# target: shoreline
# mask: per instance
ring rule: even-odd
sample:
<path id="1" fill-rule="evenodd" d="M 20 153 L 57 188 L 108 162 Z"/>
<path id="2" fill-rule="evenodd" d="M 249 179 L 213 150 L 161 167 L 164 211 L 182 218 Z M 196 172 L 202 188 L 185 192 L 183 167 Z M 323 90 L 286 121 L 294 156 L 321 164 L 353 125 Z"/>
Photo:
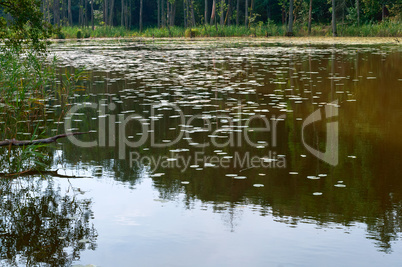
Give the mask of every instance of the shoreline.
<path id="1" fill-rule="evenodd" d="M 272 43 L 291 44 L 297 45 L 314 44 L 328 44 L 351 45 L 374 45 L 379 44 L 398 45 L 402 45 L 402 38 L 394 37 L 342 37 L 320 36 L 287 37 L 281 36 L 271 36 L 269 37 L 197 37 L 193 38 L 183 37 L 110 37 L 95 37 L 76 39 L 78 38 L 54 39 L 49 39 L 47 40 L 53 43 L 74 42 L 108 41 L 116 41 L 120 40 L 127 41 L 184 41 L 192 42 L 203 41 L 214 41 L 219 42 L 227 40 L 231 42 L 235 41 L 238 42 Z"/>

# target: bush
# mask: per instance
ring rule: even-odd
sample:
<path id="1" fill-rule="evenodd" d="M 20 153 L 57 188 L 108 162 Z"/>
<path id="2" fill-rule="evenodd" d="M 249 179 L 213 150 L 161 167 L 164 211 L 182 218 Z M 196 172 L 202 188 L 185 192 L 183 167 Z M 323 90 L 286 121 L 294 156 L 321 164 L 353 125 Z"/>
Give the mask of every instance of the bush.
<path id="1" fill-rule="evenodd" d="M 79 29 L 76 34 L 77 39 L 81 39 L 82 37 L 82 33 Z"/>
<path id="2" fill-rule="evenodd" d="M 193 38 L 199 35 L 198 29 L 194 29 L 192 28 L 190 29 L 186 29 L 185 32 L 185 37 L 189 38 Z"/>
<path id="3" fill-rule="evenodd" d="M 60 31 L 59 33 L 58 31 L 57 38 L 58 39 L 65 39 L 66 37 L 64 33 Z"/>

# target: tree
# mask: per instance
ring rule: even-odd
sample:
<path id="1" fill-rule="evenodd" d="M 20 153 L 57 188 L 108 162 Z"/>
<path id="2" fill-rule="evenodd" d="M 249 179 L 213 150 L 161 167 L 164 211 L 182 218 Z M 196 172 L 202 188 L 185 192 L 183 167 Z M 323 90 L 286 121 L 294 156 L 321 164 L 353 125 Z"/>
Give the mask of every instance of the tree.
<path id="1" fill-rule="evenodd" d="M 157 23 L 159 29 L 161 27 L 160 18 L 160 0 L 157 0 Z"/>
<path id="2" fill-rule="evenodd" d="M 103 0 L 103 22 L 106 24 L 104 25 L 108 25 L 108 0 Z"/>
<path id="3" fill-rule="evenodd" d="M 250 16 L 249 22 L 249 26 L 250 28 L 250 24 L 253 23 L 256 17 L 254 16 L 253 18 L 254 4 L 254 0 L 251 0 Z"/>
<path id="4" fill-rule="evenodd" d="M 92 30 L 96 29 L 95 28 L 94 23 L 94 8 L 93 4 L 94 0 L 91 0 L 91 16 Z"/>
<path id="5" fill-rule="evenodd" d="M 356 0 L 356 4 L 357 18 L 357 25 L 360 26 L 360 13 L 359 0 Z"/>
<path id="6" fill-rule="evenodd" d="M 248 24 L 248 0 L 245 0 L 245 25 L 247 28 Z"/>
<path id="7" fill-rule="evenodd" d="M 213 2 L 211 14 L 210 24 L 212 25 L 214 23 L 216 10 L 216 0 L 213 0 Z"/>
<path id="8" fill-rule="evenodd" d="M 10 20 L 0 16 L 0 40 L 6 44 L 6 46 L 31 48 L 35 50 L 43 50 L 46 48 L 46 44 L 45 40 L 49 38 L 55 32 L 53 27 L 48 23 L 43 20 L 42 13 L 40 10 L 40 0 L 0 0 L 0 7 L 4 14 L 9 14 Z"/>
<path id="9" fill-rule="evenodd" d="M 140 32 L 142 32 L 143 24 L 143 0 L 140 0 L 140 16 L 139 20 L 140 28 Z"/>
<path id="10" fill-rule="evenodd" d="M 231 24 L 231 8 L 232 10 L 231 5 L 231 0 L 228 0 L 228 3 L 226 15 L 225 19 L 224 24 L 227 24 L 229 27 Z"/>
<path id="11" fill-rule="evenodd" d="M 308 33 L 310 36 L 311 32 L 311 28 L 312 16 L 312 4 L 313 0 L 310 0 L 309 9 L 308 24 Z"/>
<path id="12" fill-rule="evenodd" d="M 68 0 L 68 18 L 69 24 L 71 27 L 73 23 L 72 21 L 72 17 L 71 4 L 71 0 Z"/>
<path id="13" fill-rule="evenodd" d="M 121 27 L 125 26 L 124 25 L 124 0 L 121 0 Z"/>
<path id="14" fill-rule="evenodd" d="M 108 13 L 110 13 L 109 16 L 109 25 L 112 26 L 113 26 L 113 21 L 114 5 L 114 1 L 116 0 L 111 0 L 110 12 Z M 141 4 L 142 2 L 142 0 L 141 0 Z"/>
<path id="15" fill-rule="evenodd" d="M 225 4 L 226 6 L 225 0 L 220 0 L 220 13 L 219 11 L 220 17 L 220 25 L 223 26 L 224 22 L 224 12 Z"/>
<path id="16" fill-rule="evenodd" d="M 240 5 L 240 0 L 237 0 L 236 11 L 236 26 L 239 26 L 239 19 Z"/>
<path id="17" fill-rule="evenodd" d="M 336 15 L 335 10 L 336 12 L 336 7 L 335 0 L 332 0 L 332 28 L 333 36 L 335 37 L 337 36 L 336 23 Z"/>
<path id="18" fill-rule="evenodd" d="M 55 25 L 59 25 L 60 21 L 60 10 L 59 3 L 60 5 L 60 0 L 54 0 L 53 5 L 54 19 L 54 23 Z"/>
<path id="19" fill-rule="evenodd" d="M 294 0 L 290 0 L 289 11 L 289 20 L 288 31 L 287 35 L 291 36 L 292 34 L 293 36 L 293 8 Z"/>
<path id="20" fill-rule="evenodd" d="M 209 24 L 208 23 L 207 21 L 208 15 L 208 0 L 205 0 L 204 7 L 205 5 L 204 11 L 205 25 Z"/>

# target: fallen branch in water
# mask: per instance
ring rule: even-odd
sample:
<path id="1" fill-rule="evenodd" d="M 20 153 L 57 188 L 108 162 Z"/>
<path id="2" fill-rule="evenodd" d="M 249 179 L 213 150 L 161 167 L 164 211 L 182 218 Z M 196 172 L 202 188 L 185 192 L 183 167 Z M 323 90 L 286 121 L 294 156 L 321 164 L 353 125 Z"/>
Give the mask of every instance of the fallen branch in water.
<path id="1" fill-rule="evenodd" d="M 51 143 L 56 142 L 56 140 L 60 138 L 64 138 L 70 136 L 88 134 L 93 132 L 71 132 L 73 133 L 62 134 L 47 138 L 43 139 L 33 140 L 23 140 L 21 141 L 13 139 L 7 139 L 3 141 L 0 141 L 0 146 L 23 146 L 41 144 L 47 144 Z"/>
<path id="2" fill-rule="evenodd" d="M 52 171 L 39 171 L 31 169 L 29 170 L 28 170 L 16 173 L 0 173 L 0 178 L 11 178 L 23 176 L 36 175 L 49 175 L 60 178 L 76 178 L 74 179 L 81 178 L 92 178 L 90 177 L 69 176 L 67 175 L 57 174 L 58 170 Z"/>

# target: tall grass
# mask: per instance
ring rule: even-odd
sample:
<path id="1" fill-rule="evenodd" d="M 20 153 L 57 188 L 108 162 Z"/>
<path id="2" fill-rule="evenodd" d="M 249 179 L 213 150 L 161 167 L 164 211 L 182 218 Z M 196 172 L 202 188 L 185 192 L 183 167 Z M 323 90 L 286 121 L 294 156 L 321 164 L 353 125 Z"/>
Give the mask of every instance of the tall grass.
<path id="1" fill-rule="evenodd" d="M 73 38 L 77 38 L 78 35 L 80 35 L 80 38 L 88 38 L 92 37 L 96 38 L 107 37 L 111 38 L 118 37 L 126 37 L 134 35 L 136 31 L 127 30 L 126 28 L 122 27 L 97 26 L 92 31 L 92 28 L 87 28 L 85 27 L 83 28 L 75 26 L 73 27 L 61 27 L 61 34 L 54 37 L 60 39 L 69 38 L 69 39 Z"/>
<path id="2" fill-rule="evenodd" d="M 7 49 L 3 47 L 0 52 L 0 140 L 11 139 L 23 140 L 40 138 L 52 134 L 48 126 L 54 122 L 60 120 L 60 116 L 65 113 L 68 107 L 66 102 L 71 95 L 81 88 L 80 80 L 84 77 L 83 72 L 79 70 L 72 74 L 66 73 L 62 75 L 58 75 L 55 62 L 46 63 L 46 55 L 40 54 L 30 51 L 24 51 L 12 49 Z M 7 147 L 0 147 L 0 171 L 17 172 L 21 171 L 21 168 L 39 169 L 43 169 L 44 165 L 42 163 L 49 158 L 39 144 L 34 146 L 22 147 L 10 149 Z M 55 104 L 59 105 L 58 112 L 51 106 Z"/>
<path id="3" fill-rule="evenodd" d="M 0 134 L 1 139 L 13 137 L 18 130 L 20 124 L 24 124 L 28 118 L 33 116 L 38 117 L 42 115 L 44 102 L 51 82 L 55 76 L 52 66 L 47 66 L 42 63 L 44 56 L 36 54 L 32 52 L 27 52 L 21 55 L 21 51 L 16 51 L 12 50 L 3 50 L 0 54 L 0 67 L 2 70 L 0 73 L 0 103 L 2 112 L 0 116 L 3 122 L 7 122 L 5 129 Z"/>
<path id="4" fill-rule="evenodd" d="M 61 35 L 54 37 L 69 38 L 77 38 L 78 35 L 80 38 L 99 37 L 107 37 L 111 38 L 118 37 L 153 37 L 157 38 L 170 37 L 248 37 L 252 36 L 257 37 L 284 36 L 287 31 L 287 26 L 273 23 L 265 23 L 259 22 L 250 27 L 240 26 L 200 25 L 196 27 L 186 29 L 178 26 L 158 28 L 154 27 L 147 28 L 142 32 L 135 30 L 129 30 L 123 27 L 97 26 L 93 31 L 91 28 L 65 27 L 61 28 Z M 379 23 L 368 23 L 360 26 L 354 25 L 338 24 L 338 36 L 352 37 L 356 36 L 363 37 L 402 37 L 402 22 L 399 20 L 389 20 Z M 313 24 L 310 36 L 332 36 L 331 26 L 326 24 Z M 309 36 L 307 25 L 294 24 L 294 36 Z"/>

